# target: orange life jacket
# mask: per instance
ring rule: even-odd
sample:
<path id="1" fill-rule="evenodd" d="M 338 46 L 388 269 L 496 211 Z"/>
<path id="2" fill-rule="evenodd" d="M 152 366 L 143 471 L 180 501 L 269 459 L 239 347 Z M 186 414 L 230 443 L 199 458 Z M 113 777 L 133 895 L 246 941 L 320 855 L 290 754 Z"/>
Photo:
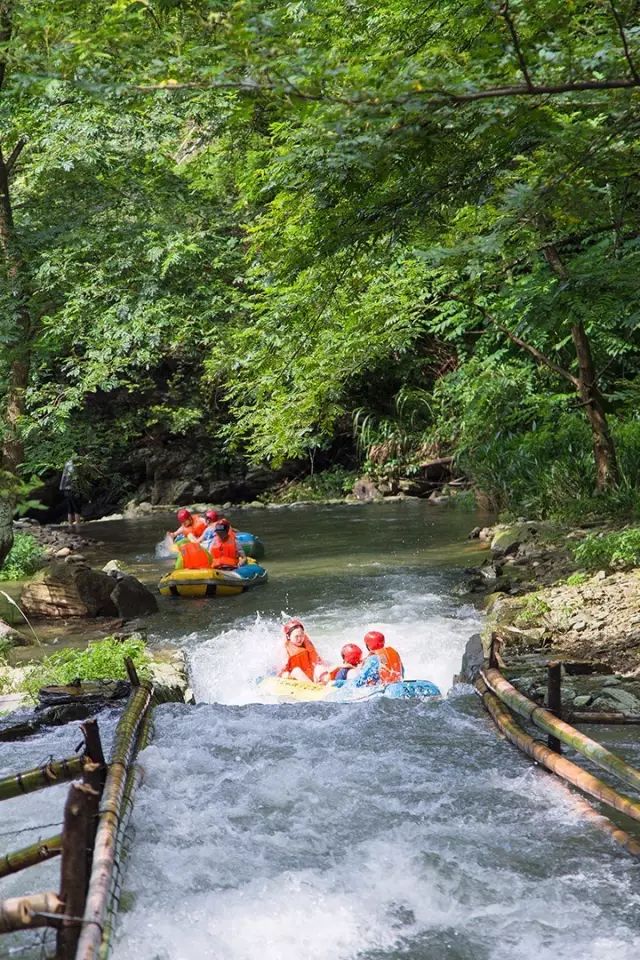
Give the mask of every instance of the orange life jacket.
<path id="1" fill-rule="evenodd" d="M 212 566 L 217 567 L 238 567 L 239 555 L 235 534 L 230 530 L 226 540 L 222 541 L 220 537 L 216 535 L 211 543 L 210 550 L 213 560 Z"/>
<path id="2" fill-rule="evenodd" d="M 290 656 L 282 672 L 291 672 L 294 668 L 298 668 L 307 676 L 310 681 L 314 681 L 314 663 L 312 657 L 307 649 L 303 647 L 297 649 L 296 653 Z"/>
<path id="3" fill-rule="evenodd" d="M 379 670 L 380 680 L 381 684 L 387 684 L 396 682 L 402 680 L 404 672 L 403 664 L 399 655 L 395 649 L 387 646 L 375 651 L 374 655 L 378 657 L 380 666 Z"/>
<path id="4" fill-rule="evenodd" d="M 178 544 L 179 558 L 178 562 L 179 568 L 186 569 L 203 569 L 211 567 L 211 558 L 209 553 L 199 544 L 192 541 L 185 541 Z"/>
<path id="5" fill-rule="evenodd" d="M 315 647 L 306 634 L 304 634 L 304 647 L 299 647 L 287 640 L 285 643 L 285 647 L 288 657 L 287 663 L 283 668 L 281 672 L 290 672 L 297 666 L 312 681 L 314 681 L 314 670 L 317 665 L 323 663 Z"/>
<path id="6" fill-rule="evenodd" d="M 195 514 L 193 516 L 193 533 L 196 537 L 200 537 L 206 528 L 207 527 L 207 523 L 206 519 L 199 515 Z"/>

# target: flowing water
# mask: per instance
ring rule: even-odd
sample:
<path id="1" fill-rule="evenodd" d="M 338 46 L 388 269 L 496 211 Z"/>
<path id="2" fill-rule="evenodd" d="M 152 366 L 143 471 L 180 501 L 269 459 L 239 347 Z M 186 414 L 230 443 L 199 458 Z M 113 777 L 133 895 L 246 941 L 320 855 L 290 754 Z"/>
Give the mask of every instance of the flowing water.
<path id="1" fill-rule="evenodd" d="M 637 866 L 574 808 L 570 793 L 498 737 L 470 688 L 449 689 L 467 639 L 479 626 L 479 613 L 458 596 L 463 566 L 474 562 L 477 546 L 463 540 L 476 517 L 419 503 L 246 512 L 234 518 L 238 526 L 264 536 L 271 583 L 239 597 L 204 601 L 167 599 L 150 625 L 154 642 L 177 641 L 188 652 L 197 706 L 170 704 L 156 709 L 154 740 L 141 756 L 145 776 L 134 806 L 132 850 L 126 868 L 127 908 L 121 914 L 112 960 L 440 960 L 550 960 L 554 957 L 626 960 L 637 956 L 640 907 Z M 299 615 L 322 655 L 335 664 L 340 646 L 377 627 L 402 654 L 409 676 L 434 680 L 449 695 L 440 703 L 375 700 L 354 704 L 280 704 L 262 701 L 254 680 L 280 661 L 282 618 Z M 127 555 L 142 577 L 155 578 L 161 565 L 153 556 L 153 544 L 171 522 L 169 517 L 132 524 L 99 524 L 90 531 L 108 542 L 99 555 Z"/>

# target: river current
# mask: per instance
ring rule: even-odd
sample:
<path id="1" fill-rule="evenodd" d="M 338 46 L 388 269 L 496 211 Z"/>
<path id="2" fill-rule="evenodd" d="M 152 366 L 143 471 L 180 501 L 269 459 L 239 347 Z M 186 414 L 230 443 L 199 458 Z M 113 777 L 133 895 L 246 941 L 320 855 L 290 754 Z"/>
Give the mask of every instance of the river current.
<path id="1" fill-rule="evenodd" d="M 577 811 L 567 790 L 498 738 L 470 687 L 451 687 L 467 638 L 480 627 L 478 611 L 458 596 L 463 566 L 474 561 L 475 546 L 464 541 L 475 515 L 414 504 L 246 512 L 235 517 L 237 526 L 265 536 L 270 584 L 233 599 L 200 601 L 169 599 L 149 625 L 154 643 L 171 639 L 187 650 L 197 706 L 167 704 L 156 709 L 153 740 L 140 757 L 144 773 L 131 820 L 132 842 L 124 880 L 125 892 L 112 960 L 440 960 L 550 960 L 559 956 L 589 960 L 631 960 L 637 956 L 640 901 L 636 865 Z M 434 680 L 447 695 L 440 703 L 376 700 L 354 704 L 280 704 L 262 701 L 254 680 L 279 662 L 282 619 L 299 615 L 322 655 L 333 664 L 344 641 L 360 641 L 366 629 L 380 628 L 404 658 L 408 676 Z M 96 524 L 90 532 L 107 540 L 101 556 L 127 553 L 143 577 L 154 578 L 161 566 L 151 551 L 164 526 L 155 518 L 136 525 Z"/>

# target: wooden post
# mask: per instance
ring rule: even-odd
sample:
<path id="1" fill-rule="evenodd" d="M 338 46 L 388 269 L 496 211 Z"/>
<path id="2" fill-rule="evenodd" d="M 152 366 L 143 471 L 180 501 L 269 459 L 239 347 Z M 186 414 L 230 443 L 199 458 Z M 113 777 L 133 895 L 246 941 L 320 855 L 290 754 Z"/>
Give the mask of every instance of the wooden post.
<path id="1" fill-rule="evenodd" d="M 489 661 L 489 667 L 493 669 L 497 669 L 498 665 L 496 651 L 496 633 L 492 631 L 490 640 Z"/>
<path id="2" fill-rule="evenodd" d="M 561 669 L 561 664 L 556 661 L 548 663 L 547 706 L 549 711 L 559 719 L 562 719 Z M 562 753 L 561 741 L 551 733 L 548 737 L 548 745 L 550 749 L 557 753 Z"/>
<path id="3" fill-rule="evenodd" d="M 84 912 L 88 882 L 87 843 L 91 813 L 87 800 L 90 795 L 96 793 L 90 785 L 73 782 L 70 788 L 64 812 L 60 891 L 64 917 L 58 930 L 56 954 L 56 960 L 74 960 L 81 929 L 81 919 Z"/>
<path id="4" fill-rule="evenodd" d="M 99 816 L 99 805 L 105 783 L 107 769 L 102 747 L 98 725 L 96 719 L 91 719 L 84 722 L 81 727 L 85 739 L 86 759 L 83 771 L 83 783 L 88 785 L 91 789 L 91 793 L 87 794 L 87 832 L 85 845 L 87 866 L 87 881 L 85 893 L 88 888 Z"/>

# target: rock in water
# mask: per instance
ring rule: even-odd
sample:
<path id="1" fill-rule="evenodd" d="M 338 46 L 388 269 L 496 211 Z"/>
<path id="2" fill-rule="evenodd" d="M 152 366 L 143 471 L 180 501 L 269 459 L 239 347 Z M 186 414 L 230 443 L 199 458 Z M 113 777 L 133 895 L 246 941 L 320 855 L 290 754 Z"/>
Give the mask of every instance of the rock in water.
<path id="1" fill-rule="evenodd" d="M 127 620 L 157 612 L 158 606 L 156 598 L 152 592 L 132 575 L 125 575 L 118 578 L 111 594 L 111 598 L 117 608 L 119 615 Z M 112 583 L 114 578 L 110 578 Z"/>
<path id="2" fill-rule="evenodd" d="M 124 577 L 118 581 L 107 573 L 92 570 L 86 563 L 78 562 L 54 561 L 22 588 L 21 605 L 28 616 L 59 618 L 64 617 L 112 617 L 119 616 L 130 618 L 157 611 L 157 603 L 153 594 L 133 577 Z M 126 581 L 128 586 L 119 591 L 120 584 Z"/>

